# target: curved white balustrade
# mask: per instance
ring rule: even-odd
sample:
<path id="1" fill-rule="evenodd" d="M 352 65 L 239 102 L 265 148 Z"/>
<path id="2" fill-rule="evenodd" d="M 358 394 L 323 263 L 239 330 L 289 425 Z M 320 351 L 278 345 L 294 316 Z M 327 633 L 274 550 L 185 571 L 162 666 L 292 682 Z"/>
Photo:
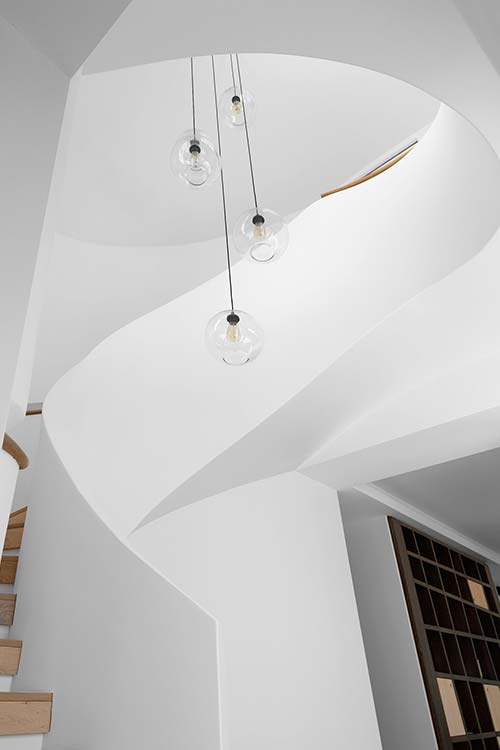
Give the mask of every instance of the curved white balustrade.
<path id="1" fill-rule="evenodd" d="M 238 466 L 245 467 L 245 481 L 285 469 L 273 460 L 282 453 L 280 444 L 263 442 L 267 466 L 256 465 L 244 450 L 224 463 L 224 453 L 263 424 L 316 379 L 398 307 L 480 251 L 498 225 L 496 198 L 500 177 L 497 159 L 480 134 L 451 110 L 444 108 L 420 145 L 397 166 L 375 180 L 312 205 L 291 223 L 291 245 L 284 259 L 265 270 L 241 263 L 235 270 L 236 305 L 252 312 L 266 330 L 267 344 L 262 356 L 250 366 L 236 370 L 212 361 L 203 347 L 203 328 L 210 315 L 227 304 L 227 281 L 223 274 L 112 335 L 56 384 L 45 405 L 47 427 L 61 458 L 85 497 L 117 533 L 125 535 L 161 504 L 158 514 L 199 498 L 199 492 L 176 499 L 175 491 L 198 473 L 203 486 L 203 468 L 221 456 L 216 476 L 205 488 L 205 496 L 238 483 Z M 334 409 L 291 441 L 295 465 L 299 465 L 340 419 Z M 327 379 L 309 403 L 319 411 L 330 386 Z M 467 214 L 466 224 L 456 219 Z"/>

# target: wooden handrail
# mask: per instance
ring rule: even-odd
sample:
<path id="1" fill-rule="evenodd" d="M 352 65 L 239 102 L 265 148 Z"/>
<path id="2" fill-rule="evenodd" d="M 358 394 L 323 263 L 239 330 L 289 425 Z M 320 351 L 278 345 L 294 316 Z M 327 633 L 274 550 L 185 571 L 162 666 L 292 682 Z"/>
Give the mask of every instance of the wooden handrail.
<path id="1" fill-rule="evenodd" d="M 43 403 L 41 402 L 31 402 L 27 404 L 26 416 L 41 415 L 42 413 Z"/>
<path id="2" fill-rule="evenodd" d="M 322 194 L 320 198 L 324 198 L 334 194 L 354 187 L 374 178 L 375 177 L 381 174 L 396 164 L 408 154 L 415 146 L 410 146 L 405 151 L 366 175 L 342 186 L 333 189 Z"/>
<path id="3" fill-rule="evenodd" d="M 7 434 L 4 435 L 2 448 L 4 451 L 14 458 L 18 465 L 20 470 L 26 469 L 29 465 L 29 461 L 28 457 L 19 445 Z"/>

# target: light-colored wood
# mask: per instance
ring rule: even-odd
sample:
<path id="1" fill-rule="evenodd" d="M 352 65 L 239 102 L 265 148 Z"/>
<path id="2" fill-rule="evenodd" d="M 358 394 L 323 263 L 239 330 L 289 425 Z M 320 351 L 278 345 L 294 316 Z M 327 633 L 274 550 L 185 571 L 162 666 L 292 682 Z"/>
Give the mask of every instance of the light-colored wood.
<path id="1" fill-rule="evenodd" d="M 24 524 L 15 525 L 14 524 L 7 527 L 4 545 L 4 550 L 16 550 L 20 548 L 22 540 L 24 529 Z"/>
<path id="2" fill-rule="evenodd" d="M 0 693 L 0 735 L 37 734 L 50 732 L 52 708 L 52 694 L 48 693 Z"/>
<path id="3" fill-rule="evenodd" d="M 21 657 L 22 645 L 22 641 L 6 639 L 0 639 L 0 675 L 13 675 L 17 674 Z"/>
<path id="4" fill-rule="evenodd" d="M 484 685 L 484 687 L 488 703 L 494 726 L 496 732 L 500 732 L 500 687 L 496 685 Z"/>
<path id="5" fill-rule="evenodd" d="M 14 617 L 16 604 L 16 594 L 0 594 L 0 625 L 12 625 Z"/>
<path id="6" fill-rule="evenodd" d="M 0 584 L 14 584 L 15 581 L 18 563 L 18 556 L 14 555 L 2 555 L 0 563 Z"/>
<path id="7" fill-rule="evenodd" d="M 24 507 L 12 512 L 9 517 L 8 525 L 17 524 L 25 524 L 28 507 L 26 506 Z"/>
<path id="8" fill-rule="evenodd" d="M 473 600 L 476 605 L 486 609 L 490 609 L 486 595 L 485 589 L 481 584 L 471 580 L 467 578 L 469 587 Z"/>
<path id="9" fill-rule="evenodd" d="M 29 460 L 27 456 L 20 446 L 8 435 L 6 433 L 4 436 L 2 449 L 14 458 L 18 464 L 20 470 L 26 469 L 29 464 Z"/>
<path id="10" fill-rule="evenodd" d="M 460 709 L 453 681 L 451 679 L 437 678 L 438 686 L 448 726 L 449 733 L 451 737 L 461 736 L 466 734 L 465 726 Z"/>
<path id="11" fill-rule="evenodd" d="M 413 148 L 411 145 L 407 150 L 379 168 L 374 170 L 367 175 L 364 176 L 344 185 L 333 189 L 321 194 L 321 199 L 345 190 L 355 187 L 383 173 L 403 159 Z"/>

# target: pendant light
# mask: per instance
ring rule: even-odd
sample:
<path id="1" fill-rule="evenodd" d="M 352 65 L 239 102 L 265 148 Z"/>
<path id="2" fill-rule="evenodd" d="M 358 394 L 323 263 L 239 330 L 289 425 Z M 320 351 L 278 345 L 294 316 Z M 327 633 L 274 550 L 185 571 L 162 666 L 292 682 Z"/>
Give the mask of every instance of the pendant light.
<path id="1" fill-rule="evenodd" d="M 288 245 L 288 228 L 279 215 L 275 212 L 269 209 L 260 208 L 257 197 L 247 118 L 245 96 L 241 100 L 249 163 L 254 203 L 254 207 L 242 215 L 236 223 L 233 232 L 233 237 L 237 251 L 243 256 L 252 261 L 259 263 L 267 263 L 278 259 L 285 251 Z M 239 90 L 243 92 L 239 55 L 235 54 L 238 74 Z"/>
<path id="2" fill-rule="evenodd" d="M 230 365 L 243 365 L 256 358 L 262 349 L 263 343 L 263 332 L 257 323 L 249 314 L 234 308 L 233 290 L 229 243 L 224 176 L 223 168 L 221 172 L 221 188 L 225 241 L 230 303 L 230 308 L 216 314 L 209 322 L 206 328 L 205 336 L 207 347 L 212 355 L 219 360 Z M 217 132 L 219 161 L 221 158 L 221 141 L 216 79 L 214 57 L 211 56 Z"/>
<path id="3" fill-rule="evenodd" d="M 244 101 L 247 122 L 252 122 L 255 106 L 254 98 L 248 90 L 243 91 L 237 84 L 235 76 L 233 54 L 228 55 L 230 59 L 232 82 L 232 86 L 223 93 L 220 100 L 220 108 L 226 121 L 230 126 L 235 127 L 244 126 L 243 99 Z"/>
<path id="4" fill-rule="evenodd" d="M 194 74 L 194 62 L 191 56 L 190 61 L 192 110 L 192 127 L 180 136 L 172 149 L 170 162 L 172 170 L 179 179 L 190 187 L 198 189 L 215 182 L 220 172 L 220 161 L 219 156 L 214 146 L 205 134 L 197 128 L 196 121 Z"/>

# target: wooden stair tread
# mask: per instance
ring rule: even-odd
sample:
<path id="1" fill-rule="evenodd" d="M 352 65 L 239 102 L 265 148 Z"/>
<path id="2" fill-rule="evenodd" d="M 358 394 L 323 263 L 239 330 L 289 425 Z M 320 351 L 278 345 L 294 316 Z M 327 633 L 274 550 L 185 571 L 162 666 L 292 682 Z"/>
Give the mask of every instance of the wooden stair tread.
<path id="1" fill-rule="evenodd" d="M 10 514 L 4 544 L 4 550 L 17 550 L 20 548 L 23 536 L 25 521 L 28 508 L 24 507 Z"/>
<path id="2" fill-rule="evenodd" d="M 22 641 L 12 639 L 0 639 L 0 675 L 14 675 L 18 672 L 22 649 Z"/>
<path id="3" fill-rule="evenodd" d="M 0 625 L 12 625 L 14 617 L 16 602 L 16 594 L 6 594 L 0 593 Z"/>
<path id="4" fill-rule="evenodd" d="M 16 576 L 19 559 L 17 555 L 2 555 L 0 562 L 0 584 L 14 584 Z"/>
<path id="5" fill-rule="evenodd" d="M 53 697 L 52 693 L 20 692 L 0 692 L 0 735 L 35 734 L 48 733 L 50 729 Z"/>
<path id="6" fill-rule="evenodd" d="M 24 524 L 28 508 L 27 506 L 24 507 L 10 513 L 9 520 L 9 526 L 13 523 L 20 523 Z"/>
<path id="7" fill-rule="evenodd" d="M 0 692 L 0 703 L 5 701 L 22 702 L 52 702 L 53 697 L 53 693 L 29 692 Z"/>

